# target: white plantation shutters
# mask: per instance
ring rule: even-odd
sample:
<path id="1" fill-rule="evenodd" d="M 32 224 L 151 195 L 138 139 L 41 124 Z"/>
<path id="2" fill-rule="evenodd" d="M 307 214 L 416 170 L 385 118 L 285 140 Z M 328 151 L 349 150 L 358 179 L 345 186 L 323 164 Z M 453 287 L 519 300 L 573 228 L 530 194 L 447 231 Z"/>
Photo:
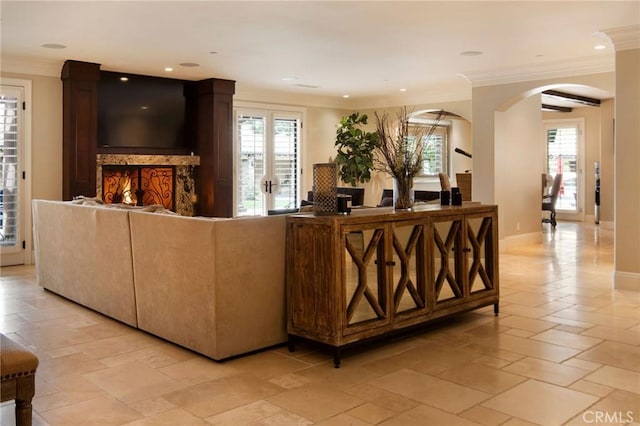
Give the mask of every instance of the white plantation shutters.
<path id="1" fill-rule="evenodd" d="M 3 94 L 0 98 L 0 215 L 0 243 L 3 247 L 18 246 L 19 232 L 18 222 L 19 190 L 20 169 L 18 151 L 18 135 L 19 97 Z"/>
<path id="2" fill-rule="evenodd" d="M 253 215 L 264 215 L 270 210 L 299 208 L 299 154 L 301 121 L 299 113 L 292 113 L 258 110 L 239 110 L 236 114 L 236 174 L 237 178 L 236 193 L 236 216 Z"/>

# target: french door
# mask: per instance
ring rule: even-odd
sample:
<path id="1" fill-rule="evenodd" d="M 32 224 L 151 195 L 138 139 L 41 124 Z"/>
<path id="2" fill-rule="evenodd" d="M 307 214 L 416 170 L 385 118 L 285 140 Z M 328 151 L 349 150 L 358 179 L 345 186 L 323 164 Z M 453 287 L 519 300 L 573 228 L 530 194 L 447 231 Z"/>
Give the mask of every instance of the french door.
<path id="1" fill-rule="evenodd" d="M 0 239 L 1 261 L 2 266 L 25 264 L 25 216 L 23 205 L 25 195 L 24 190 L 23 139 L 24 113 L 23 109 L 24 91 L 23 87 L 7 85 L 2 85 L 0 91 Z"/>
<path id="2" fill-rule="evenodd" d="M 301 113 L 250 109 L 237 109 L 235 116 L 235 170 L 236 176 L 235 201 L 235 216 L 258 215 L 266 215 L 271 210 L 297 208 L 299 203 L 299 155 L 301 120 Z"/>
<path id="3" fill-rule="evenodd" d="M 545 143 L 545 160 L 546 172 L 552 176 L 562 172 L 563 177 L 559 195 L 555 207 L 560 217 L 571 220 L 584 220 L 584 152 L 583 121 L 570 119 L 568 120 L 559 120 L 547 121 L 543 122 Z"/>

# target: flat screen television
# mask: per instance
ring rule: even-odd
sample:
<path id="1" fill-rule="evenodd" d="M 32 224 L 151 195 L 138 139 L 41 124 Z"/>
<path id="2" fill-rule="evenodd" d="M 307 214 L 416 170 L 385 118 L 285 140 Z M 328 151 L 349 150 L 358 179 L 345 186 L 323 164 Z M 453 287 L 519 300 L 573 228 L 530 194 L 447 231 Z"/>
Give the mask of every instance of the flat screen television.
<path id="1" fill-rule="evenodd" d="M 103 151 L 151 154 L 151 153 L 186 154 L 195 150 L 195 128 L 192 117 L 190 103 L 185 95 L 191 82 L 182 80 L 164 78 L 106 71 L 102 71 L 98 86 L 98 149 Z"/>

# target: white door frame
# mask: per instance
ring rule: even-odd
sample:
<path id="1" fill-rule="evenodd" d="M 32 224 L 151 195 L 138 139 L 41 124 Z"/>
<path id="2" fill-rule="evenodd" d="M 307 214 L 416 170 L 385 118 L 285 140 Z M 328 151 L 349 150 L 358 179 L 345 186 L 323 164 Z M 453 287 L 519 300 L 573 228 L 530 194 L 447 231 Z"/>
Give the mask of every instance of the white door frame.
<path id="1" fill-rule="evenodd" d="M 576 170 L 577 198 L 576 213 L 565 210 L 557 209 L 557 217 L 560 219 L 575 221 L 584 221 L 585 217 L 585 196 L 586 192 L 585 170 L 585 159 L 586 155 L 585 146 L 585 119 L 580 117 L 574 118 L 558 119 L 542 120 L 543 127 L 544 153 L 544 162 L 546 170 L 548 152 L 547 151 L 547 144 L 546 140 L 547 136 L 547 128 L 556 126 L 560 127 L 564 124 L 575 123 L 578 129 L 578 146 Z"/>
<path id="2" fill-rule="evenodd" d="M 11 253 L 6 255 L 2 254 L 2 266 L 11 265 L 28 264 L 32 264 L 34 260 L 33 252 L 32 231 L 33 226 L 32 219 L 31 201 L 32 167 L 32 80 L 8 78 L 0 78 L 0 85 L 14 87 L 22 89 L 23 93 L 23 100 L 25 107 L 22 111 L 18 137 L 22 142 L 21 149 L 19 153 L 21 157 L 20 161 L 25 178 L 20 181 L 18 197 L 20 231 L 21 237 L 24 242 L 24 249 L 19 253 Z"/>
<path id="3" fill-rule="evenodd" d="M 271 104 L 264 104 L 238 101 L 240 102 L 234 102 L 234 112 L 233 135 L 234 144 L 233 149 L 233 164 L 234 182 L 237 182 L 239 170 L 238 161 L 238 151 L 237 118 L 240 113 L 249 115 L 262 116 L 266 118 L 265 127 L 265 134 L 268 140 L 272 139 L 273 135 L 273 122 L 275 117 L 282 118 L 295 118 L 300 120 L 300 132 L 298 136 L 298 174 L 297 179 L 298 185 L 297 190 L 298 199 L 300 199 L 302 183 L 302 152 L 304 141 L 304 129 L 302 125 L 306 117 L 306 109 L 304 108 Z M 273 158 L 273 147 L 269 142 L 265 142 L 265 159 L 266 163 L 265 176 L 270 176 L 274 175 L 273 164 L 266 158 Z M 233 198 L 234 216 L 238 215 L 237 209 L 238 207 L 238 189 L 234 183 Z M 270 208 L 268 199 L 264 214 Z"/>

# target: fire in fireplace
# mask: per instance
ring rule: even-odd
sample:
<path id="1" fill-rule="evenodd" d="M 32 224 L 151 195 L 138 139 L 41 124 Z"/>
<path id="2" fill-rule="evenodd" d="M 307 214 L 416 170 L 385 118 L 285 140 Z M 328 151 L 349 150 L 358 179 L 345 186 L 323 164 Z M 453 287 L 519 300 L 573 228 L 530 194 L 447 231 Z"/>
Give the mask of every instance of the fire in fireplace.
<path id="1" fill-rule="evenodd" d="M 141 206 L 146 205 L 161 205 L 170 210 L 174 210 L 175 166 L 158 166 L 104 165 L 102 169 L 102 187 L 103 191 L 102 198 L 105 203 L 122 203 Z"/>

